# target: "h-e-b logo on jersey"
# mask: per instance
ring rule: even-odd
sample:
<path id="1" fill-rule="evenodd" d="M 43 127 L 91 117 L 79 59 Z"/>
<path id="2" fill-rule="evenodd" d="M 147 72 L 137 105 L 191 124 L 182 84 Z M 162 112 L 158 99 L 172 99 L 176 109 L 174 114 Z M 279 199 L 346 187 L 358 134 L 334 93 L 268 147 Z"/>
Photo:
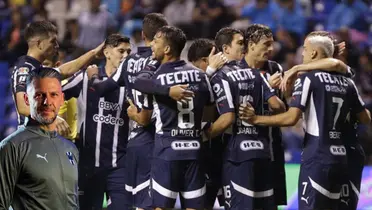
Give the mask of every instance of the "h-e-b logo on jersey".
<path id="1" fill-rule="evenodd" d="M 75 165 L 75 161 L 74 161 L 72 152 L 66 152 L 67 158 L 68 156 L 69 162 L 73 165 Z"/>

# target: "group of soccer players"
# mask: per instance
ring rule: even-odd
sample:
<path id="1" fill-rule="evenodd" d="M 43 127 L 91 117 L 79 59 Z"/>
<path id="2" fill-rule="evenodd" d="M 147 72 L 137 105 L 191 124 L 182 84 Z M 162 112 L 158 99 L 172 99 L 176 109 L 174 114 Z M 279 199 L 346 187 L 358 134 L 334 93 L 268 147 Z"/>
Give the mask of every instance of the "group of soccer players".
<path id="1" fill-rule="evenodd" d="M 58 67 L 62 75 L 71 76 L 63 87 L 66 101 L 73 97 L 78 98 L 79 120 L 79 138 L 77 142 L 80 154 L 79 171 L 79 199 L 81 209 L 101 209 L 104 191 L 108 198 L 108 209 L 162 209 L 173 208 L 178 196 L 184 209 L 213 209 L 216 196 L 225 209 L 277 209 L 277 205 L 286 205 L 286 189 L 283 151 L 280 127 L 294 125 L 303 116 L 305 135 L 298 191 L 300 209 L 356 209 L 363 165 L 363 153 L 357 139 L 356 123 L 370 123 L 371 118 L 352 80 L 353 71 L 339 60 L 332 58 L 337 47 L 328 32 L 311 32 L 304 41 L 303 64 L 285 72 L 278 63 L 268 60 L 273 49 L 273 33 L 265 25 L 253 24 L 243 32 L 229 27 L 221 29 L 216 35 L 215 40 L 199 39 L 193 41 L 188 52 L 189 63 L 180 59 L 187 40 L 182 30 L 168 25 L 162 14 L 152 13 L 146 15 L 143 21 L 142 36 L 146 46 L 139 47 L 136 54 L 129 54 L 129 39 L 117 34 L 110 35 L 103 44 L 77 59 Z M 55 27 L 46 21 L 31 23 L 26 30 L 26 38 L 29 44 L 29 54 L 20 59 L 14 69 L 12 84 L 18 112 L 22 116 L 28 116 L 23 99 L 25 78 L 30 71 L 41 66 L 42 61 L 54 56 L 58 46 Z M 101 67 L 91 66 L 85 70 L 77 71 L 102 52 L 105 58 L 105 65 Z"/>

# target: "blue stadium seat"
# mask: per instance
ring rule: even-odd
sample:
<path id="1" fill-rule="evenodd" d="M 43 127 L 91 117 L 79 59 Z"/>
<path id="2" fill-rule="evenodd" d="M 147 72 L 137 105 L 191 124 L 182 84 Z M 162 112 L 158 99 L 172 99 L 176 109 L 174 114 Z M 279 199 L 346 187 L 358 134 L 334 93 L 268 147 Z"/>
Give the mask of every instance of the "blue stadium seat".
<path id="1" fill-rule="evenodd" d="M 3 119 L 4 117 L 6 105 L 4 102 L 6 101 L 4 101 L 7 95 L 7 90 L 9 89 L 5 88 L 8 86 L 9 80 L 8 78 L 0 77 L 0 99 L 3 101 L 0 101 L 0 119 Z"/>
<path id="2" fill-rule="evenodd" d="M 6 62 L 0 62 L 0 78 L 8 78 L 8 79 L 10 78 L 9 71 L 9 64 Z"/>
<path id="3" fill-rule="evenodd" d="M 317 23 L 322 23 L 324 24 L 327 19 L 328 15 L 330 14 L 333 8 L 337 5 L 337 1 L 335 0 L 317 0 L 313 5 L 313 11 L 312 16 L 308 19 L 311 21 L 313 21 Z"/>

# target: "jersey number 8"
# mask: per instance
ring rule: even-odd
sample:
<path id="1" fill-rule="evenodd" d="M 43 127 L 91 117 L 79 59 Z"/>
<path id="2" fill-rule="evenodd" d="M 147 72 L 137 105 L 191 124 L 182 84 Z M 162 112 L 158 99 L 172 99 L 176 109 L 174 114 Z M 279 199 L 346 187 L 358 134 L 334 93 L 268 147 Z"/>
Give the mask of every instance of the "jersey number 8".
<path id="1" fill-rule="evenodd" d="M 190 129 L 194 127 L 195 122 L 193 108 L 194 110 L 194 104 L 193 99 L 191 99 L 186 102 L 188 103 L 177 102 L 178 116 L 178 127 L 181 129 Z"/>

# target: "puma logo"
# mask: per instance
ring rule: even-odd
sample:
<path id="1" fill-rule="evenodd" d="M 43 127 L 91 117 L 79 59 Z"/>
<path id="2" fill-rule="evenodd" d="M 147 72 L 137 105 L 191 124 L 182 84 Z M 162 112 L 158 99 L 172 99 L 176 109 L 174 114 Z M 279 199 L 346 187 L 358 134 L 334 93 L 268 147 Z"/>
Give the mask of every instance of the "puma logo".
<path id="1" fill-rule="evenodd" d="M 346 204 L 348 207 L 349 199 L 346 200 L 346 201 L 343 199 L 341 199 L 341 202 Z"/>
<path id="2" fill-rule="evenodd" d="M 303 197 L 301 197 L 301 200 L 306 202 L 307 205 L 308 203 L 309 196 L 305 198 Z"/>
<path id="3" fill-rule="evenodd" d="M 36 154 L 36 157 L 42 159 L 44 159 L 48 164 L 48 160 L 46 158 L 47 154 L 46 152 L 44 156 L 43 156 L 39 154 Z"/>

